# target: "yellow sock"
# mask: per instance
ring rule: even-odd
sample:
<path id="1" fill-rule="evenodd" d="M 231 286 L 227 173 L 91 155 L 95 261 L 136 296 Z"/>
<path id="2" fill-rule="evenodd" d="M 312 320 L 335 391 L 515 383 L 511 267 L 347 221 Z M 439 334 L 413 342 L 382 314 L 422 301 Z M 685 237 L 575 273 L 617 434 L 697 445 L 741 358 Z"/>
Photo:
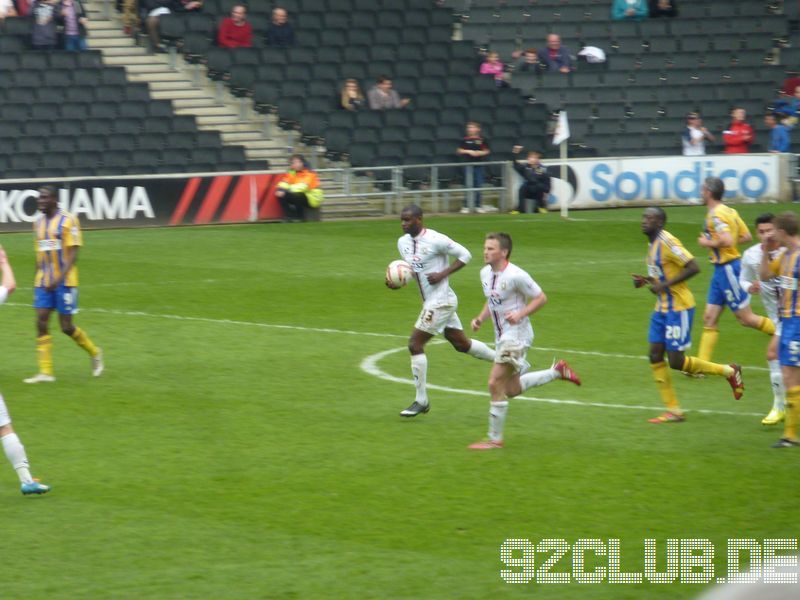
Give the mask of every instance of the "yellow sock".
<path id="1" fill-rule="evenodd" d="M 682 370 L 688 373 L 697 374 L 704 374 L 728 377 L 733 374 L 733 369 L 729 365 L 725 365 L 704 360 L 697 357 L 685 357 Z"/>
<path id="2" fill-rule="evenodd" d="M 92 357 L 96 356 L 99 352 L 97 348 L 83 330 L 76 326 L 73 333 L 71 336 L 79 346 L 86 350 Z"/>
<path id="3" fill-rule="evenodd" d="M 770 336 L 774 334 L 776 330 L 774 323 L 768 318 L 763 316 L 759 318 L 759 322 L 757 326 L 758 330 Z"/>
<path id="4" fill-rule="evenodd" d="M 797 425 L 800 418 L 800 385 L 787 390 L 786 400 L 785 424 L 783 437 L 788 439 L 797 440 Z"/>
<path id="5" fill-rule="evenodd" d="M 52 346 L 52 337 L 49 335 L 37 336 L 36 344 L 37 358 L 39 369 L 39 373 L 50 375 L 53 375 Z"/>
<path id="6" fill-rule="evenodd" d="M 714 349 L 718 340 L 719 332 L 717 327 L 704 327 L 700 342 L 700 344 L 697 357 L 702 360 L 707 362 L 711 361 Z"/>
<path id="7" fill-rule="evenodd" d="M 679 405 L 672 383 L 670 370 L 666 362 L 662 361 L 658 363 L 651 364 L 655 381 L 660 393 L 663 402 L 669 411 L 676 414 L 682 414 L 682 410 Z"/>

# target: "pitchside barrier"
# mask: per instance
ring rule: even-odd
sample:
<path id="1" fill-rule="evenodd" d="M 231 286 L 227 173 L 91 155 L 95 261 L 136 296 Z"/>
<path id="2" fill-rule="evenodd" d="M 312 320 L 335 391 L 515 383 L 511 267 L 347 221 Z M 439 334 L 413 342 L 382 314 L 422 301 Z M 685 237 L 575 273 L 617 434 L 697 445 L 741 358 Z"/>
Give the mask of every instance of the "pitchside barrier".
<path id="1" fill-rule="evenodd" d="M 16 180 L 0 180 L 0 231 L 29 230 L 37 215 L 36 201 L 40 185 L 56 185 L 62 206 L 78 216 L 86 228 L 191 225 L 278 220 L 283 216 L 274 193 L 283 171 L 212 173 Z M 565 202 L 568 209 L 579 209 L 630 206 L 699 204 L 702 181 L 710 174 L 724 179 L 727 199 L 734 201 L 773 202 L 794 200 L 793 183 L 798 182 L 796 154 L 750 154 L 673 157 L 568 159 L 565 179 L 561 179 L 561 161 L 543 161 L 552 177 L 552 191 L 549 202 L 555 209 Z M 328 204 L 367 199 L 383 199 L 383 213 L 395 216 L 403 205 L 417 201 L 433 212 L 455 211 L 465 202 L 474 207 L 475 191 L 483 191 L 485 204 L 496 200 L 501 211 L 516 207 L 516 192 L 522 180 L 508 162 L 449 163 L 360 168 L 319 169 Z M 464 185 L 450 186 L 438 183 L 452 178 L 461 181 L 464 166 L 479 164 L 494 175 L 496 185 L 474 188 L 471 169 L 464 172 Z M 406 187 L 408 179 L 420 181 L 420 186 Z"/>

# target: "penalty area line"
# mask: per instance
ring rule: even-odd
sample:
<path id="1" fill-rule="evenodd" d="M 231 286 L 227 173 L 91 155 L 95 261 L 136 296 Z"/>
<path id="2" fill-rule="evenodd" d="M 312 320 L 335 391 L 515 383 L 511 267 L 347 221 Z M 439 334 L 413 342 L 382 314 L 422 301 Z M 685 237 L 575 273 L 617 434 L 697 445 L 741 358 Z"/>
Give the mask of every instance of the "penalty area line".
<path id="1" fill-rule="evenodd" d="M 645 411 L 660 411 L 664 407 L 637 405 L 629 405 L 578 400 L 572 399 L 559 399 L 520 395 L 512 399 L 516 401 L 521 400 L 525 401 L 558 405 L 565 405 L 624 410 Z M 360 364 L 360 369 L 364 372 L 377 378 L 395 383 L 414 385 L 413 379 L 398 377 L 385 372 L 378 366 L 379 362 L 388 356 L 407 350 L 404 346 L 384 351 L 365 357 Z M 428 383 L 426 388 L 445 392 L 487 398 L 488 392 L 437 385 Z M 714 415 L 757 417 L 764 416 L 760 413 L 730 411 L 711 409 L 687 409 L 686 412 Z"/>

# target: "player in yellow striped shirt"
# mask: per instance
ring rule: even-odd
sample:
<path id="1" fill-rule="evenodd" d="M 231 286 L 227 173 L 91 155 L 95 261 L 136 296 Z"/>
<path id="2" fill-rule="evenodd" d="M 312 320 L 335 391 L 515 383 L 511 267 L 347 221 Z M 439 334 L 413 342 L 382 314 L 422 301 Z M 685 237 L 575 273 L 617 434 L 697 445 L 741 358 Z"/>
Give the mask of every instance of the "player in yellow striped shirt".
<path id="1" fill-rule="evenodd" d="M 739 277 L 741 270 L 741 255 L 737 245 L 753 240 L 748 228 L 736 210 L 722 203 L 725 190 L 723 181 L 716 177 L 707 177 L 704 182 L 701 193 L 708 208 L 703 233 L 698 239 L 698 244 L 709 250 L 710 260 L 714 265 L 714 273 L 712 277 L 703 318 L 703 331 L 698 352 L 698 358 L 710 362 L 719 335 L 718 324 L 722 312 L 727 305 L 742 325 L 756 329 L 770 336 L 775 333 L 775 326 L 769 318 L 754 314 L 750 306 L 750 294 L 739 285 Z"/>
<path id="2" fill-rule="evenodd" d="M 784 212 L 777 216 L 775 222 L 774 242 L 767 239 L 765 250 L 773 250 L 776 244 L 785 248 L 785 253 L 772 260 L 769 251 L 763 252 L 759 276 L 763 281 L 767 281 L 778 275 L 780 290 L 780 310 L 781 328 L 779 346 L 779 357 L 786 394 L 786 405 L 783 437 L 772 447 L 779 448 L 800 446 L 797 429 L 800 418 L 800 291 L 797 284 L 800 279 L 800 239 L 798 235 L 800 228 L 797 215 L 792 212 Z"/>
<path id="3" fill-rule="evenodd" d="M 666 409 L 663 414 L 650 420 L 653 424 L 683 422 L 685 417 L 676 396 L 671 379 L 670 368 L 681 371 L 716 375 L 725 377 L 731 386 L 736 399 L 740 398 L 744 389 L 740 368 L 737 364 L 724 365 L 685 356 L 684 351 L 691 347 L 691 329 L 695 307 L 695 301 L 686 281 L 700 272 L 699 266 L 692 255 L 685 249 L 680 240 L 665 230 L 666 214 L 659 206 L 644 210 L 641 228 L 650 241 L 647 257 L 648 276 L 633 275 L 635 288 L 647 286 L 656 297 L 656 305 L 651 317 L 649 336 L 650 349 L 649 357 L 654 377 Z M 669 364 L 664 361 L 665 351 Z"/>
<path id="4" fill-rule="evenodd" d="M 69 336 L 90 355 L 93 375 L 98 377 L 104 369 L 102 350 L 93 343 L 85 332 L 73 324 L 73 315 L 78 313 L 78 272 L 76 264 L 82 240 L 79 221 L 74 215 L 59 209 L 56 189 L 50 185 L 39 188 L 38 208 L 41 213 L 34 223 L 34 229 L 37 266 L 34 291 L 34 306 L 37 316 L 37 354 L 39 369 L 37 374 L 23 381 L 27 383 L 53 382 L 52 339 L 48 331 L 50 314 L 57 309 L 62 332 Z"/>

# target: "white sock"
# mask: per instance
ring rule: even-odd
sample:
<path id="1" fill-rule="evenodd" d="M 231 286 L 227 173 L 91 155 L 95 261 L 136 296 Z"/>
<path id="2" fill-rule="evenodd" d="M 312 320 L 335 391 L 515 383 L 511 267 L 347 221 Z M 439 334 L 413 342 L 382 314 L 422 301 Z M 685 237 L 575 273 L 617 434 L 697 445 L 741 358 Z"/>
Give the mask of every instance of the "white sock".
<path id="1" fill-rule="evenodd" d="M 772 360 L 768 362 L 770 373 L 770 378 L 774 395 L 773 406 L 774 409 L 782 411 L 785 409 L 785 389 L 779 360 Z"/>
<path id="2" fill-rule="evenodd" d="M 427 395 L 426 385 L 427 375 L 427 365 L 428 363 L 426 354 L 411 355 L 411 369 L 414 380 L 416 391 L 416 402 L 421 405 L 427 406 L 429 402 Z"/>
<path id="3" fill-rule="evenodd" d="M 489 427 L 488 436 L 491 441 L 502 441 L 505 422 L 508 410 L 508 400 L 501 401 L 490 401 L 489 422 Z"/>
<path id="4" fill-rule="evenodd" d="M 532 387 L 541 386 L 559 378 L 559 372 L 551 368 L 549 369 L 526 373 L 520 377 L 520 383 L 522 391 L 524 391 Z"/>
<path id="5" fill-rule="evenodd" d="M 29 469 L 29 465 L 24 447 L 15 432 L 0 438 L 6 456 L 16 471 L 21 483 L 31 483 L 33 480 Z"/>
<path id="6" fill-rule="evenodd" d="M 470 347 L 467 351 L 468 354 L 479 359 L 487 361 L 494 361 L 495 357 L 495 351 L 481 341 L 473 339 Z"/>

